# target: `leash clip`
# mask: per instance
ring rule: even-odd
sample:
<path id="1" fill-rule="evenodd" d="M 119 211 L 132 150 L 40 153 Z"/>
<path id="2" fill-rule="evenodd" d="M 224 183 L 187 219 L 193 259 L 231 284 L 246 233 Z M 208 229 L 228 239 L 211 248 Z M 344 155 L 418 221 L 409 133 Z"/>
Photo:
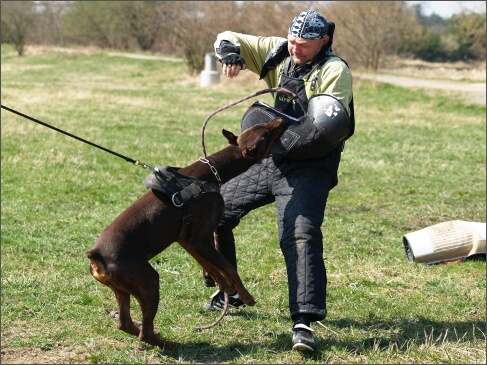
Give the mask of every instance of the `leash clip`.
<path id="1" fill-rule="evenodd" d="M 155 169 L 143 162 L 138 161 L 140 160 L 135 160 L 134 163 L 135 166 L 141 166 L 146 169 L 148 169 L 154 172 L 155 172 Z"/>

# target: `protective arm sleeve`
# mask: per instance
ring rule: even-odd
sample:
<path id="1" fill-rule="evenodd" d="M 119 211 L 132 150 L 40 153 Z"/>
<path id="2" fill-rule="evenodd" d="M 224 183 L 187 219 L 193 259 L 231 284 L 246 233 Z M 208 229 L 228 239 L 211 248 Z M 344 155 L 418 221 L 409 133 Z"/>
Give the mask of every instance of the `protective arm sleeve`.
<path id="1" fill-rule="evenodd" d="M 321 94 L 311 98 L 309 102 L 308 113 L 298 118 L 294 118 L 277 110 L 262 102 L 256 102 L 247 110 L 242 119 L 242 131 L 258 124 L 264 124 L 279 116 L 285 120 L 287 127 L 281 136 L 272 146 L 272 154 L 285 156 L 292 159 L 306 159 L 323 157 L 337 148 L 350 134 L 351 128 L 350 119 L 346 110 L 339 100 L 329 95 Z"/>
<path id="2" fill-rule="evenodd" d="M 335 59 L 327 63 L 319 80 L 320 84 L 316 94 L 309 98 L 307 114 L 298 119 L 298 123 L 291 125 L 284 134 L 294 134 L 300 136 L 295 144 L 284 153 L 288 158 L 297 159 L 318 158 L 326 155 L 340 145 L 353 134 L 355 120 L 351 115 L 350 103 L 352 99 L 352 78 L 349 68 L 341 61 Z M 280 153 L 274 149 L 272 153 Z"/>
<path id="3" fill-rule="evenodd" d="M 320 130 L 316 124 L 314 124 L 312 119 L 309 115 L 304 115 L 298 119 L 298 123 L 290 125 L 281 138 L 281 139 L 275 142 L 272 149 L 272 154 L 282 154 L 291 159 L 307 159 L 323 157 L 336 148 L 340 141 L 327 138 L 327 134 Z"/>

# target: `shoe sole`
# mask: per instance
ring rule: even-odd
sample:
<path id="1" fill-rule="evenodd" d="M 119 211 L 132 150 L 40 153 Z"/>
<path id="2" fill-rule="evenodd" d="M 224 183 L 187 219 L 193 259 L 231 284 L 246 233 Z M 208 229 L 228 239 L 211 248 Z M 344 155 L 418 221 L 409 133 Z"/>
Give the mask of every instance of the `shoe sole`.
<path id="1" fill-rule="evenodd" d="M 297 343 L 293 345 L 293 350 L 302 351 L 306 351 L 311 352 L 315 351 L 313 350 L 315 349 L 310 346 L 303 343 Z"/>

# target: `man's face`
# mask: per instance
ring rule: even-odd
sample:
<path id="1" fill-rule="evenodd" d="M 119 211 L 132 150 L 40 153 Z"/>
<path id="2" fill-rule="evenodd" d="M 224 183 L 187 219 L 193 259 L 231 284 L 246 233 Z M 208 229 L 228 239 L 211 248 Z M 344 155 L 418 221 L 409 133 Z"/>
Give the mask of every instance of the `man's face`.
<path id="1" fill-rule="evenodd" d="M 324 45 L 328 42 L 329 38 L 328 36 L 318 39 L 308 39 L 298 38 L 288 34 L 288 50 L 296 65 L 302 65 L 307 63 L 313 60 L 319 52 Z"/>

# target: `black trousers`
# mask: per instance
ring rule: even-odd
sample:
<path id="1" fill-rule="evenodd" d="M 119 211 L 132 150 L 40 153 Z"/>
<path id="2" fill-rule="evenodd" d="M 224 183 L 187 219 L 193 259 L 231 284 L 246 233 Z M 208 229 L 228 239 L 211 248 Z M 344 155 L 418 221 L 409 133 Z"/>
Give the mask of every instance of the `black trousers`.
<path id="1" fill-rule="evenodd" d="M 275 201 L 277 210 L 279 242 L 285 261 L 287 272 L 290 314 L 293 319 L 300 314 L 308 314 L 313 321 L 324 319 L 326 315 L 326 291 L 327 279 L 323 256 L 323 239 L 321 230 L 329 191 L 338 183 L 337 174 L 342 148 L 341 144 L 335 151 L 323 158 L 307 160 L 294 160 L 276 156 L 271 156 L 254 165 L 244 173 L 224 184 L 221 191 L 225 202 L 225 214 L 217 230 L 219 249 L 223 256 L 237 268 L 235 241 L 233 230 L 250 211 Z"/>

